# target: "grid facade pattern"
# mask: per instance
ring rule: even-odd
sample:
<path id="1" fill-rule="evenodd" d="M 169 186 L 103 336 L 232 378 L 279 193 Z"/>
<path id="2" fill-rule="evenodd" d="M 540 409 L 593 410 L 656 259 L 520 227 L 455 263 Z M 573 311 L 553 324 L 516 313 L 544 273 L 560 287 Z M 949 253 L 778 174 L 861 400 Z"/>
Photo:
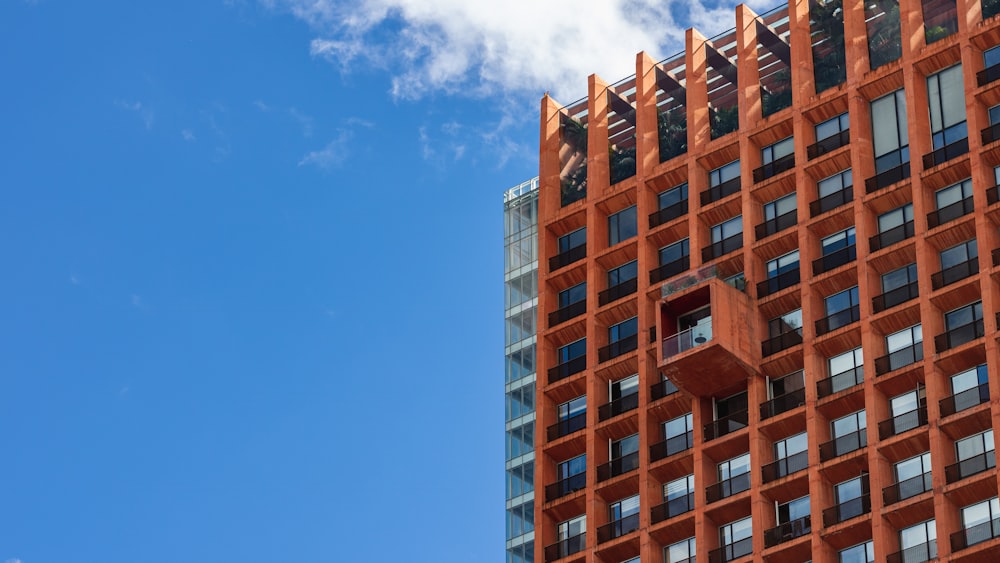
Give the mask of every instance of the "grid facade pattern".
<path id="1" fill-rule="evenodd" d="M 592 75 L 587 99 L 563 107 L 547 96 L 542 99 L 539 206 L 539 268 L 535 560 L 563 562 L 886 561 L 990 561 L 1000 553 L 1000 518 L 994 432 L 1000 423 L 1000 357 L 997 347 L 1000 302 L 1000 200 L 996 194 L 1000 161 L 1000 67 L 990 60 L 1000 42 L 1000 7 L 987 0 L 843 3 L 832 1 L 792 2 L 760 16 L 738 5 L 735 30 L 709 40 L 689 29 L 684 53 L 658 63 L 639 53 L 634 76 L 611 85 Z"/>
<path id="2" fill-rule="evenodd" d="M 504 226 L 505 248 L 504 284 L 505 296 L 505 396 L 506 554 L 506 563 L 531 563 L 534 559 L 534 490 L 535 376 L 535 325 L 537 302 L 537 197 L 538 179 L 534 178 L 510 189 L 504 195 Z"/>

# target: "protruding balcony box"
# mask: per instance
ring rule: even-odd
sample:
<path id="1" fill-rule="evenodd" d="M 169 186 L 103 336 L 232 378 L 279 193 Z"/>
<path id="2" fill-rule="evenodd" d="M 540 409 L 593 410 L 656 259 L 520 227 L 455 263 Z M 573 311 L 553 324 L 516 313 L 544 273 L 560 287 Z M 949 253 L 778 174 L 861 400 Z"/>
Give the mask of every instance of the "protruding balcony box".
<path id="1" fill-rule="evenodd" d="M 754 330 L 755 312 L 748 296 L 715 276 L 714 268 L 709 268 L 676 280 L 662 287 L 664 297 L 660 303 L 657 321 L 657 334 L 663 335 L 658 357 L 660 369 L 679 388 L 697 396 L 710 396 L 741 384 L 754 373 L 759 362 L 759 342 Z M 703 320 L 693 328 L 681 331 L 678 327 L 681 318 L 707 307 L 710 315 L 708 321 Z"/>

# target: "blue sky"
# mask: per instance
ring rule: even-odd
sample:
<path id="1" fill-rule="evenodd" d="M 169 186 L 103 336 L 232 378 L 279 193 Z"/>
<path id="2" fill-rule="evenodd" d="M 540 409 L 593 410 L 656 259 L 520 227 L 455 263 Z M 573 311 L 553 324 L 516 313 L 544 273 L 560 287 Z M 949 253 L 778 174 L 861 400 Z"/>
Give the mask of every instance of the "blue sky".
<path id="1" fill-rule="evenodd" d="M 617 80 L 632 71 L 635 52 L 645 47 L 661 57 L 676 51 L 685 21 L 714 23 L 712 8 L 697 3 L 677 17 L 679 3 L 606 2 L 547 4 L 545 17 L 525 18 L 539 8 L 521 0 L 489 7 L 449 0 L 246 0 L 61 2 L 56 0 L 1 0 L 0 5 L 0 194 L 0 249 L 6 266 L 0 282 L 0 563 L 317 562 L 500 562 L 503 548 L 502 256 L 501 192 L 537 173 L 537 99 L 550 90 L 567 103 L 581 96 L 590 71 Z M 561 51 L 567 33 L 591 33 L 596 24 L 609 31 L 585 46 Z M 557 50 L 559 66 L 538 54 Z"/>

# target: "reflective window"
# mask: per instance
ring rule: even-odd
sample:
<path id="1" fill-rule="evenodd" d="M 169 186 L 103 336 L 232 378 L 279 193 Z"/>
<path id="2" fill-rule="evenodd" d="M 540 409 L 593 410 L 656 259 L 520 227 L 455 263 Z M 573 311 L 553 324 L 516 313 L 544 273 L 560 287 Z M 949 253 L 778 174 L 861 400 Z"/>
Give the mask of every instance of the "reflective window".
<path id="1" fill-rule="evenodd" d="M 766 263 L 767 269 L 767 278 L 774 278 L 786 272 L 798 269 L 799 265 L 799 251 L 797 250 L 779 257 Z"/>
<path id="2" fill-rule="evenodd" d="M 904 90 L 901 89 L 871 102 L 871 112 L 874 154 L 877 174 L 909 162 L 909 155 L 906 104 Z"/>
<path id="3" fill-rule="evenodd" d="M 842 550 L 838 553 L 839 559 L 839 563 L 875 563 L 873 541 L 867 541 L 867 542 Z"/>
<path id="4" fill-rule="evenodd" d="M 620 520 L 631 515 L 638 514 L 639 510 L 639 495 L 635 495 L 610 504 L 609 505 L 609 518 L 613 521 Z"/>
<path id="5" fill-rule="evenodd" d="M 861 497 L 865 494 L 863 478 L 859 476 L 849 480 L 839 483 L 834 487 L 837 504 L 841 504 Z"/>
<path id="6" fill-rule="evenodd" d="M 861 410 L 836 420 L 831 423 L 833 438 L 837 438 L 862 430 L 866 429 L 866 415 L 865 410 Z"/>
<path id="7" fill-rule="evenodd" d="M 560 523 L 557 527 L 559 540 L 563 540 L 583 534 L 586 530 L 586 515 L 582 515 Z"/>
<path id="8" fill-rule="evenodd" d="M 842 311 L 845 311 L 859 305 L 858 287 L 855 286 L 848 289 L 829 296 L 824 299 L 825 312 L 828 317 Z M 831 330 L 836 327 L 830 326 Z M 842 326 L 847 322 L 837 326 Z"/>
<path id="9" fill-rule="evenodd" d="M 725 461 L 717 465 L 719 480 L 721 482 L 740 475 L 746 474 L 750 472 L 750 455 L 748 453 Z"/>
<path id="10" fill-rule="evenodd" d="M 850 228 L 822 239 L 821 245 L 822 247 L 822 254 L 825 256 L 853 245 L 855 244 L 855 227 Z"/>
<path id="11" fill-rule="evenodd" d="M 767 203 L 763 207 L 765 220 L 772 220 L 787 213 L 791 213 L 796 211 L 796 193 L 792 193 Z"/>
<path id="12" fill-rule="evenodd" d="M 810 497 L 807 495 L 782 504 L 778 504 L 777 509 L 777 524 L 783 524 L 806 517 L 810 515 Z"/>
<path id="13" fill-rule="evenodd" d="M 613 325 L 608 328 L 609 343 L 614 343 L 637 334 L 637 317 L 633 317 L 620 323 Z"/>
<path id="14" fill-rule="evenodd" d="M 677 499 L 684 498 L 694 493 L 694 475 L 686 475 L 688 476 L 664 484 L 662 489 L 664 502 L 669 502 Z"/>
<path id="15" fill-rule="evenodd" d="M 910 391 L 893 397 L 889 400 L 891 416 L 896 417 L 917 410 L 925 401 L 925 389 L 921 386 L 919 389 Z"/>
<path id="16" fill-rule="evenodd" d="M 609 246 L 612 246 L 620 242 L 636 236 L 637 234 L 636 207 L 634 205 L 608 217 Z"/>
<path id="17" fill-rule="evenodd" d="M 926 452 L 922 454 L 894 464 L 894 470 L 896 482 L 901 482 L 923 476 L 931 472 L 930 457 L 930 453 Z"/>
<path id="18" fill-rule="evenodd" d="M 796 309 L 774 319 L 769 320 L 768 325 L 769 333 L 769 337 L 773 338 L 792 331 L 798 330 L 802 328 L 802 318 L 801 309 Z"/>
<path id="19" fill-rule="evenodd" d="M 912 283 L 916 283 L 917 279 L 917 268 L 915 262 L 902 268 L 891 271 L 881 276 L 882 291 L 885 293 Z"/>
<path id="20" fill-rule="evenodd" d="M 613 287 L 623 283 L 637 278 L 637 261 L 633 260 L 618 267 L 608 270 L 608 287 Z"/>
<path id="21" fill-rule="evenodd" d="M 950 330 L 977 322 L 982 320 L 983 316 L 982 311 L 982 302 L 977 302 L 946 313 L 944 317 L 946 330 Z"/>
<path id="22" fill-rule="evenodd" d="M 849 114 L 846 112 L 823 122 L 815 126 L 815 135 L 818 142 L 838 134 L 849 129 Z"/>
<path id="23" fill-rule="evenodd" d="M 687 193 L 688 187 L 687 183 L 685 183 L 658 194 L 658 209 L 663 209 L 680 203 L 688 199 L 688 195 Z"/>
<path id="24" fill-rule="evenodd" d="M 841 172 L 819 181 L 817 185 L 818 194 L 820 198 L 828 196 L 841 191 L 844 189 L 853 185 L 852 174 L 852 170 L 849 168 Z"/>
<path id="25" fill-rule="evenodd" d="M 562 253 L 583 245 L 586 243 L 586 227 L 584 227 L 562 236 L 558 238 L 559 252 Z"/>
<path id="26" fill-rule="evenodd" d="M 578 302 L 583 301 L 586 297 L 586 281 L 559 292 L 558 297 L 559 307 L 562 308 Z"/>
<path id="27" fill-rule="evenodd" d="M 720 541 L 723 546 L 729 546 L 744 539 L 752 537 L 752 521 L 750 517 L 742 519 L 720 527 Z"/>
<path id="28" fill-rule="evenodd" d="M 985 523 L 1000 518 L 1000 502 L 996 496 L 994 498 L 962 508 L 962 515 L 963 527 L 967 529 L 977 525 Z"/>
<path id="29" fill-rule="evenodd" d="M 736 160 L 725 165 L 710 172 L 710 186 L 715 187 L 732 179 L 739 178 L 740 174 L 739 164 L 739 160 Z"/>
<path id="30" fill-rule="evenodd" d="M 936 209 L 941 209 L 950 205 L 958 203 L 967 198 L 972 198 L 972 183 L 970 178 L 958 183 L 947 187 L 935 192 L 935 197 Z"/>
<path id="31" fill-rule="evenodd" d="M 718 224 L 711 227 L 712 242 L 719 242 L 728 238 L 740 235 L 742 234 L 742 216 L 738 216 L 719 224 Z"/>
<path id="32" fill-rule="evenodd" d="M 803 432 L 775 442 L 774 445 L 774 452 L 776 460 L 784 459 L 801 452 L 806 452 L 808 445 L 807 433 Z"/>
<path id="33" fill-rule="evenodd" d="M 922 343 L 922 332 L 921 325 L 918 324 L 901 331 L 885 336 L 887 351 L 888 354 Z"/>
<path id="34" fill-rule="evenodd" d="M 789 137 L 765 147 L 761 150 L 762 160 L 762 164 L 768 164 L 783 157 L 793 153 L 794 151 L 793 137 Z"/>
<path id="35" fill-rule="evenodd" d="M 693 431 L 693 417 L 692 413 L 688 413 L 679 417 L 667 421 L 663 423 L 663 433 L 666 440 L 687 434 L 689 432 Z"/>
<path id="36" fill-rule="evenodd" d="M 967 262 L 969 260 L 978 256 L 977 243 L 975 238 L 944 250 L 940 251 L 940 258 L 942 270 Z"/>
<path id="37" fill-rule="evenodd" d="M 879 233 L 883 233 L 912 221 L 913 221 L 913 208 L 912 204 L 907 204 L 903 206 L 892 210 L 879 216 L 878 219 L 878 227 Z"/>
<path id="38" fill-rule="evenodd" d="M 686 238 L 666 246 L 659 249 L 658 253 L 659 261 L 659 265 L 663 265 L 670 264 L 689 256 L 689 239 Z"/>
<path id="39" fill-rule="evenodd" d="M 963 461 L 985 453 L 995 451 L 994 436 L 993 429 L 988 431 L 970 436 L 956 441 L 955 444 L 957 461 Z"/>
<path id="40" fill-rule="evenodd" d="M 586 355 L 586 339 L 584 338 L 571 343 L 559 348 L 558 353 L 559 360 L 561 364 L 582 356 Z"/>
<path id="41" fill-rule="evenodd" d="M 560 479 L 564 479 L 584 473 L 586 469 L 586 455 L 584 454 L 558 464 L 557 467 L 557 475 Z"/>
<path id="42" fill-rule="evenodd" d="M 626 396 L 632 395 L 638 393 L 638 389 L 639 383 L 638 374 L 633 374 L 633 375 L 610 383 L 609 395 L 611 400 L 616 400 Z"/>
<path id="43" fill-rule="evenodd" d="M 696 556 L 695 536 L 668 546 L 664 548 L 664 555 L 665 563 L 684 563 L 693 562 Z"/>
<path id="44" fill-rule="evenodd" d="M 905 550 L 909 548 L 920 546 L 936 539 L 936 521 L 932 519 L 928 521 L 905 528 L 900 530 L 900 549 Z"/>
<path id="45" fill-rule="evenodd" d="M 996 46 L 986 50 L 983 52 L 984 62 L 984 67 L 988 68 L 995 65 L 1000 64 L 1000 46 Z"/>
<path id="46" fill-rule="evenodd" d="M 639 443 L 639 434 L 634 434 L 613 442 L 611 442 L 610 455 L 612 459 L 617 459 L 636 452 L 638 451 Z"/>
<path id="47" fill-rule="evenodd" d="M 928 101 L 930 113 L 930 121 L 933 147 L 937 149 L 967 137 L 965 109 L 965 93 L 963 81 L 961 64 L 957 64 L 927 77 Z"/>
<path id="48" fill-rule="evenodd" d="M 976 367 L 954 375 L 950 378 L 952 390 L 952 394 L 957 394 L 980 386 L 988 383 L 987 365 L 983 364 Z"/>
<path id="49" fill-rule="evenodd" d="M 562 404 L 558 405 L 558 417 L 560 421 L 563 421 L 586 412 L 586 396 L 584 395 Z"/>

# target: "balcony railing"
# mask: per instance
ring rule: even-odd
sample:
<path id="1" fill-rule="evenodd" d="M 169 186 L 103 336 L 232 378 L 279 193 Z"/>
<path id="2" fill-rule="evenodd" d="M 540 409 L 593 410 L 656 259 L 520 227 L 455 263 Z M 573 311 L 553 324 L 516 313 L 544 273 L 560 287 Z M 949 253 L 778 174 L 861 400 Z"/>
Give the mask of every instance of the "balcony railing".
<path id="1" fill-rule="evenodd" d="M 620 339 L 601 348 L 598 351 L 599 362 L 605 362 L 622 355 L 637 349 L 638 345 L 638 335 L 634 334 Z"/>
<path id="2" fill-rule="evenodd" d="M 737 494 L 749 490 L 750 486 L 750 473 L 748 472 L 730 478 L 711 485 L 706 488 L 706 499 L 709 504 L 717 501 Z"/>
<path id="3" fill-rule="evenodd" d="M 927 424 L 927 410 L 924 405 L 914 410 L 894 416 L 879 423 L 878 427 L 880 440 L 884 440 L 891 437 Z"/>
<path id="4" fill-rule="evenodd" d="M 663 340 L 663 358 L 666 359 L 674 356 L 698 346 L 705 344 L 712 340 L 712 332 L 711 321 L 707 323 L 704 322 L 698 326 L 678 333 Z"/>
<path id="5" fill-rule="evenodd" d="M 1000 123 L 995 123 L 981 130 L 981 140 L 983 145 L 987 145 L 999 139 L 1000 139 Z"/>
<path id="6" fill-rule="evenodd" d="M 727 181 L 723 182 L 700 193 L 700 201 L 702 206 L 704 206 L 728 196 L 737 193 L 741 190 L 741 184 L 740 177 L 738 176 Z"/>
<path id="7" fill-rule="evenodd" d="M 802 470 L 806 469 L 808 465 L 808 451 L 802 451 L 762 466 L 762 475 L 764 483 L 768 483 Z"/>
<path id="8" fill-rule="evenodd" d="M 702 249 L 702 261 L 706 262 L 742 248 L 743 244 L 743 240 L 742 233 L 738 233 L 722 240 L 711 244 Z"/>
<path id="9" fill-rule="evenodd" d="M 632 452 L 621 457 L 613 459 L 608 462 L 597 467 L 597 478 L 599 482 L 624 474 L 637 469 L 639 464 L 639 459 L 638 452 Z"/>
<path id="10" fill-rule="evenodd" d="M 888 555 L 886 559 L 886 563 L 922 563 L 937 558 L 937 549 L 936 540 L 930 540 L 923 543 L 914 545 L 910 547 Z"/>
<path id="11" fill-rule="evenodd" d="M 585 471 L 562 479 L 546 486 L 545 490 L 546 496 L 546 501 L 549 502 L 585 488 L 586 484 L 586 476 Z"/>
<path id="12" fill-rule="evenodd" d="M 770 338 L 762 343 L 762 356 L 766 357 L 777 353 L 791 347 L 802 343 L 802 333 L 801 328 L 786 332 Z"/>
<path id="13" fill-rule="evenodd" d="M 811 517 L 807 515 L 801 518 L 785 523 L 779 525 L 771 529 L 765 530 L 764 535 L 765 548 L 769 548 L 808 534 L 811 532 Z"/>
<path id="14" fill-rule="evenodd" d="M 570 537 L 551 545 L 545 547 L 544 553 L 546 562 L 551 562 L 579 552 L 585 549 L 585 532 L 574 536 Z"/>
<path id="15" fill-rule="evenodd" d="M 927 217 L 928 223 L 928 228 L 933 228 L 972 213 L 974 209 L 973 202 L 973 198 L 970 196 L 959 201 L 945 206 L 929 213 Z"/>
<path id="16" fill-rule="evenodd" d="M 809 161 L 847 144 L 850 142 L 850 131 L 847 129 L 818 141 L 807 147 L 807 154 Z"/>
<path id="17" fill-rule="evenodd" d="M 687 495 L 681 496 L 667 501 L 659 505 L 653 507 L 651 513 L 651 523 L 654 524 L 685 513 L 689 512 L 694 509 L 694 493 L 690 491 Z"/>
<path id="18" fill-rule="evenodd" d="M 633 294 L 637 291 L 637 277 L 624 281 L 605 290 L 600 292 L 598 301 L 600 307 L 623 297 Z"/>
<path id="19" fill-rule="evenodd" d="M 856 244 L 850 245 L 825 255 L 818 259 L 813 261 L 813 265 L 814 275 L 819 275 L 852 261 L 856 259 Z"/>
<path id="20" fill-rule="evenodd" d="M 876 375 L 882 375 L 922 360 L 923 358 L 923 349 L 922 342 L 918 342 L 911 345 L 892 352 L 884 356 L 875 359 L 874 363 L 875 367 Z"/>
<path id="21" fill-rule="evenodd" d="M 873 298 L 873 310 L 877 313 L 916 298 L 919 294 L 917 281 L 913 281 L 905 285 L 895 288 Z"/>
<path id="22" fill-rule="evenodd" d="M 678 259 L 660 266 L 650 271 L 649 274 L 650 283 L 654 284 L 660 281 L 664 280 L 688 270 L 690 266 L 690 260 L 689 256 L 684 256 Z"/>
<path id="23" fill-rule="evenodd" d="M 599 406 L 598 413 L 600 422 L 613 417 L 638 408 L 638 393 L 632 393 L 613 400 L 606 404 Z"/>
<path id="24" fill-rule="evenodd" d="M 748 410 L 742 410 L 718 419 L 709 423 L 704 426 L 704 438 L 706 442 L 740 430 L 748 426 Z"/>
<path id="25" fill-rule="evenodd" d="M 853 201 L 853 186 L 847 186 L 842 189 L 822 197 L 810 203 L 810 215 L 814 217 L 845 204 Z"/>
<path id="26" fill-rule="evenodd" d="M 850 308 L 838 311 L 816 321 L 815 325 L 817 336 L 822 335 L 860 320 L 860 312 L 859 305 L 855 305 Z"/>
<path id="27" fill-rule="evenodd" d="M 935 349 L 938 354 L 985 336 L 983 319 L 979 319 L 970 323 L 953 328 L 935 337 Z"/>
<path id="28" fill-rule="evenodd" d="M 657 383 L 656 383 L 651 386 L 651 396 L 654 401 L 673 394 L 677 392 L 678 388 L 668 379 L 665 379 Z"/>
<path id="29" fill-rule="evenodd" d="M 860 385 L 863 381 L 863 366 L 858 366 L 854 368 L 817 381 L 818 398 L 822 398 L 855 386 Z"/>
<path id="30" fill-rule="evenodd" d="M 765 402 L 760 405 L 760 414 L 762 421 L 801 406 L 805 404 L 805 389 L 798 389 L 779 396 Z"/>
<path id="31" fill-rule="evenodd" d="M 796 225 L 797 221 L 797 214 L 796 210 L 792 210 L 776 217 L 765 221 L 755 227 L 755 231 L 756 239 L 759 240 L 776 233 Z"/>
<path id="32" fill-rule="evenodd" d="M 800 270 L 796 267 L 795 269 L 787 271 L 758 283 L 756 287 L 757 291 L 757 297 L 759 298 L 767 296 L 794 285 L 800 282 Z"/>
<path id="33" fill-rule="evenodd" d="M 777 175 L 783 172 L 794 168 L 795 162 L 794 153 L 779 158 L 754 170 L 753 171 L 753 181 L 757 183 Z"/>
<path id="34" fill-rule="evenodd" d="M 584 355 L 571 359 L 548 370 L 548 374 L 549 384 L 554 383 L 586 369 L 586 356 Z"/>
<path id="35" fill-rule="evenodd" d="M 867 193 L 872 193 L 910 177 L 911 173 L 910 167 L 910 163 L 907 162 L 893 168 L 884 171 L 866 180 L 865 184 Z"/>
<path id="36" fill-rule="evenodd" d="M 549 267 L 550 271 L 554 271 L 572 263 L 584 259 L 586 256 L 586 244 L 583 244 L 569 249 L 557 255 L 550 258 L 549 263 Z"/>
<path id="37" fill-rule="evenodd" d="M 984 383 L 945 398 L 940 401 L 940 414 L 942 417 L 951 415 L 987 402 L 990 398 L 989 387 L 987 383 Z"/>
<path id="38" fill-rule="evenodd" d="M 914 222 L 911 220 L 873 236 L 869 238 L 870 251 L 873 252 L 910 238 L 914 236 Z"/>
<path id="39" fill-rule="evenodd" d="M 586 424 L 586 412 L 582 412 L 559 421 L 547 428 L 547 439 L 551 441 L 585 428 Z"/>
<path id="40" fill-rule="evenodd" d="M 650 446 L 650 461 L 657 461 L 684 451 L 688 450 L 693 447 L 693 431 L 688 430 L 686 433 L 671 437 L 661 442 L 656 443 Z"/>
<path id="41" fill-rule="evenodd" d="M 897 482 L 883 489 L 883 499 L 886 506 L 918 495 L 931 490 L 933 486 L 931 473 L 929 471 L 920 475 Z"/>
<path id="42" fill-rule="evenodd" d="M 996 463 L 995 450 L 989 451 L 975 455 L 945 467 L 946 482 L 950 484 L 973 475 L 981 473 L 995 467 Z"/>
<path id="43" fill-rule="evenodd" d="M 824 526 L 829 527 L 856 517 L 869 513 L 871 509 L 870 495 L 866 493 L 858 497 L 844 502 L 824 510 L 823 515 Z"/>
<path id="44" fill-rule="evenodd" d="M 984 86 L 1000 78 L 1000 64 L 996 64 L 976 73 L 977 81 L 977 85 L 980 87 Z"/>
<path id="45" fill-rule="evenodd" d="M 923 156 L 923 165 L 924 169 L 928 169 L 969 152 L 968 138 L 964 138 L 939 148 Z"/>
<path id="46" fill-rule="evenodd" d="M 726 563 L 748 555 L 752 553 L 752 537 L 742 539 L 709 552 L 709 563 Z"/>
<path id="47" fill-rule="evenodd" d="M 857 450 L 867 445 L 867 436 L 865 428 L 836 438 L 820 445 L 820 457 L 821 461 L 827 461 L 834 458 Z"/>
<path id="48" fill-rule="evenodd" d="M 973 257 L 965 261 L 944 269 L 932 275 L 931 279 L 932 283 L 932 288 L 936 290 L 969 277 L 979 272 L 979 266 L 978 257 Z"/>
<path id="49" fill-rule="evenodd" d="M 684 200 L 663 208 L 649 215 L 649 228 L 651 229 L 682 216 L 688 212 L 688 201 Z"/>
<path id="50" fill-rule="evenodd" d="M 549 314 L 548 321 L 550 327 L 555 326 L 578 316 L 583 315 L 586 311 L 586 301 L 584 299 L 563 307 Z"/>
<path id="51" fill-rule="evenodd" d="M 597 531 L 598 543 L 603 543 L 630 533 L 639 528 L 639 514 L 635 513 L 609 523 L 598 528 Z"/>
<path id="52" fill-rule="evenodd" d="M 990 521 L 966 528 L 958 532 L 951 534 L 950 538 L 951 546 L 953 552 L 959 551 L 973 545 L 987 541 L 1000 536 L 1000 517 Z"/>

